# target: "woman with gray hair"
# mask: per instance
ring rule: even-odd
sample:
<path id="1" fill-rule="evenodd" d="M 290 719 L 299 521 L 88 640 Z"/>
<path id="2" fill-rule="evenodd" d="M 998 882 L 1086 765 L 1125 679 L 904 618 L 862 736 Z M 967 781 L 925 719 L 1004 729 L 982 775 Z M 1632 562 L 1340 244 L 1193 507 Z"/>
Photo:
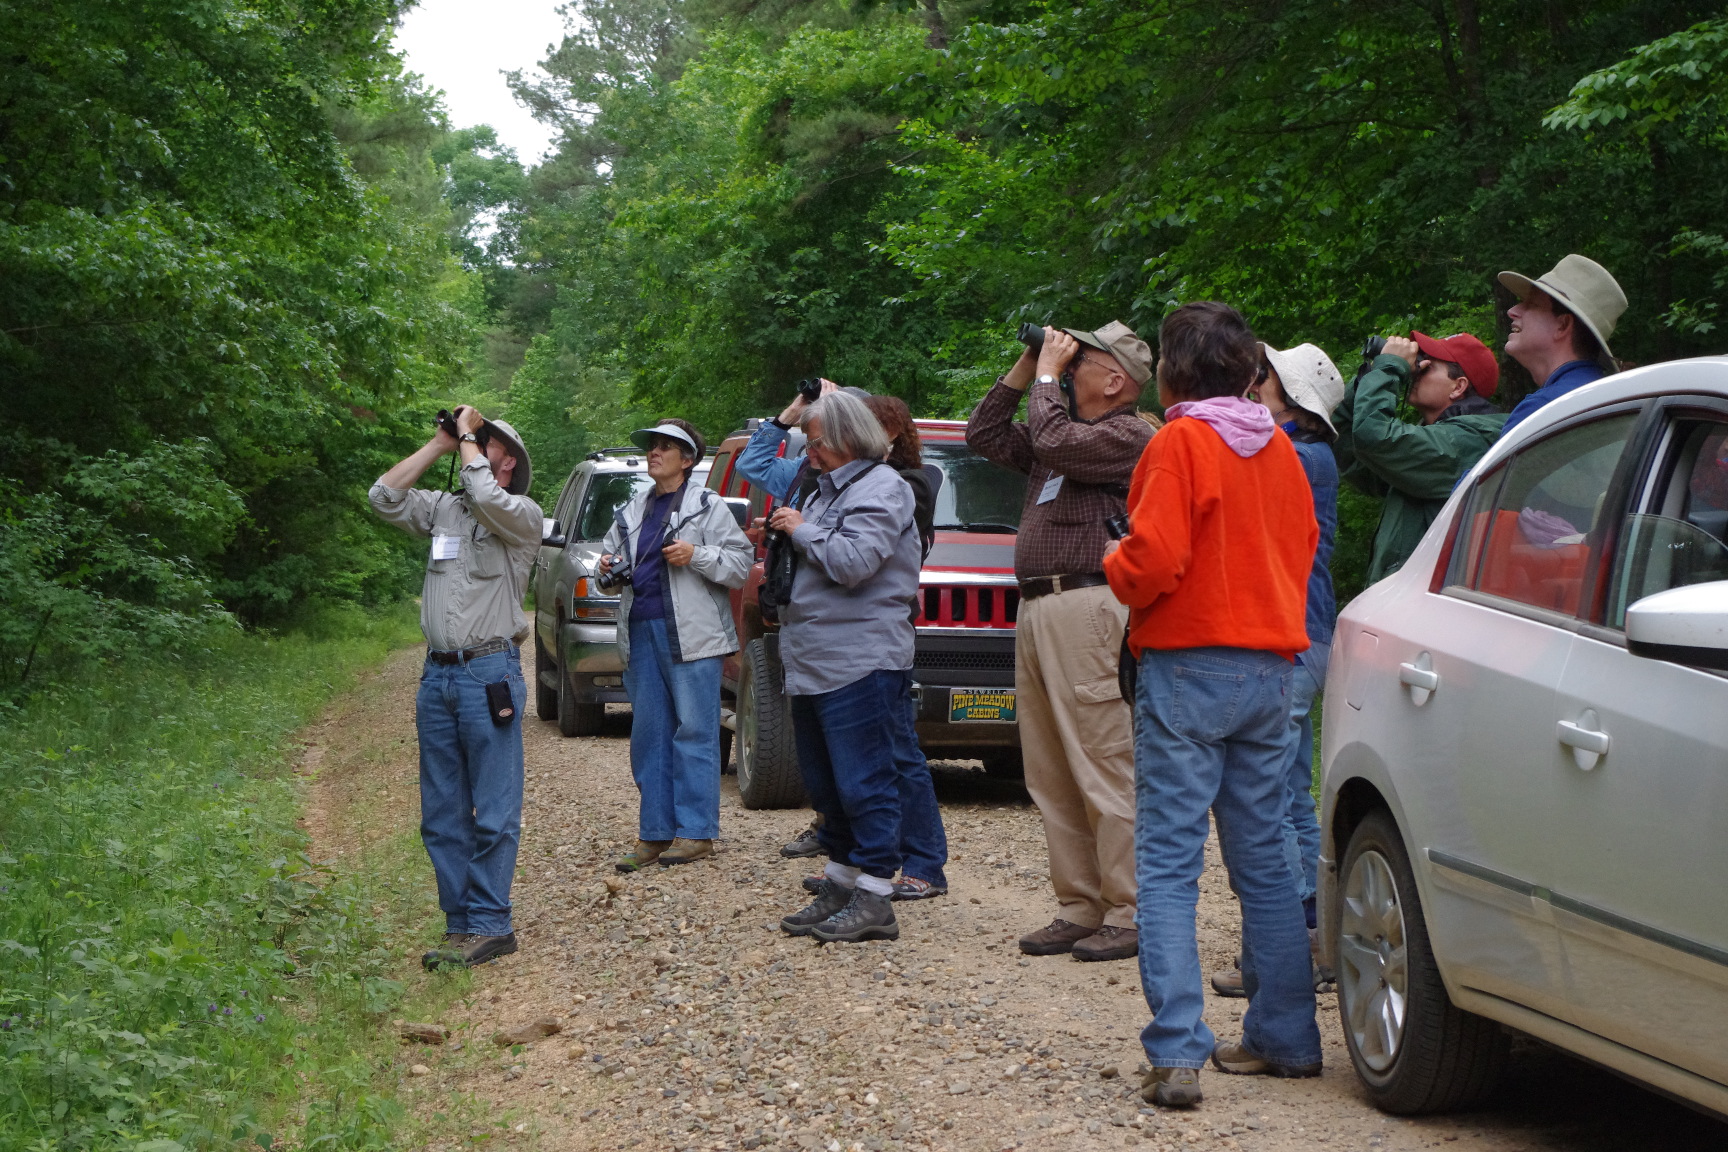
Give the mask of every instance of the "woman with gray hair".
<path id="1" fill-rule="evenodd" d="M 789 535 L 798 558 L 791 594 L 782 612 L 780 651 L 801 770 L 813 807 L 824 817 L 819 836 L 831 859 L 813 903 L 780 921 L 784 931 L 829 942 L 898 938 L 899 930 L 892 906 L 893 879 L 902 862 L 899 772 L 894 758 L 893 726 L 910 686 L 915 633 L 907 606 L 918 585 L 922 557 L 910 487 L 884 460 L 891 445 L 878 420 L 861 400 L 841 391 L 823 396 L 802 416 L 809 454 L 822 473 L 817 489 L 803 508 L 781 506 L 773 515 L 770 526 Z"/>

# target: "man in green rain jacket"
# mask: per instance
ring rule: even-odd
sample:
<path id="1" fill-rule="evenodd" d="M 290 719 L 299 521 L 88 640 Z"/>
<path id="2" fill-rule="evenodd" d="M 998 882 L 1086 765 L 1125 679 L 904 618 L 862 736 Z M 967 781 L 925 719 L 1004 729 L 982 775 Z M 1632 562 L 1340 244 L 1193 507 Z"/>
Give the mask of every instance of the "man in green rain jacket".
<path id="1" fill-rule="evenodd" d="M 1459 481 L 1496 440 L 1507 417 L 1487 403 L 1498 384 L 1498 365 L 1492 353 L 1475 337 L 1464 333 L 1440 340 L 1415 331 L 1410 338 L 1390 337 L 1382 354 L 1350 386 L 1332 418 L 1339 434 L 1334 447 L 1342 479 L 1384 502 L 1371 553 L 1368 580 L 1371 584 L 1398 570 L 1409 557 Z M 1398 401 L 1405 391 L 1423 423 L 1411 424 L 1398 419 Z"/>

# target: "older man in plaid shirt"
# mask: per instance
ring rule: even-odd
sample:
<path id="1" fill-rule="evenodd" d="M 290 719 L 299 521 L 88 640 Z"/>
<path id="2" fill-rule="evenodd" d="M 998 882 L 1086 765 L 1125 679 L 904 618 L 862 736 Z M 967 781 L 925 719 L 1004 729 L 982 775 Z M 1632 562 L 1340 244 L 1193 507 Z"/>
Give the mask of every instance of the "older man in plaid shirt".
<path id="1" fill-rule="evenodd" d="M 1113 960 L 1136 956 L 1135 809 L 1131 703 L 1121 699 L 1116 669 L 1128 611 L 1113 596 L 1102 573 L 1106 518 L 1124 512 L 1128 481 L 1157 424 L 1136 412 L 1136 401 L 1153 368 L 1150 349 L 1125 324 L 1114 322 L 1096 331 L 1047 328 L 1041 351 L 1028 350 L 983 398 L 968 424 L 967 443 L 981 455 L 1030 477 L 1015 554 L 1022 601 L 1017 623 L 1016 690 L 1027 784 L 1045 825 L 1052 881 L 1059 904 L 1058 919 L 1018 941 L 1023 952 L 1036 955 L 1071 953 L 1076 960 Z M 1013 421 L 1030 384 L 1028 421 Z"/>

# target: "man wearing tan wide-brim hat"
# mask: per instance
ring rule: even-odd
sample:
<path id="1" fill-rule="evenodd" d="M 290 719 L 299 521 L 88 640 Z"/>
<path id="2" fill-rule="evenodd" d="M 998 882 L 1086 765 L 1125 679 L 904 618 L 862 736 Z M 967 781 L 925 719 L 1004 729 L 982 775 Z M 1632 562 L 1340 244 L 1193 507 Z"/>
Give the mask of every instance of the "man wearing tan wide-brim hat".
<path id="1" fill-rule="evenodd" d="M 1584 256 L 1569 253 L 1547 273 L 1534 279 L 1514 271 L 1501 272 L 1498 281 L 1521 298 L 1507 313 L 1512 325 L 1504 350 L 1528 370 L 1539 387 L 1516 405 L 1501 431 L 1502 436 L 1543 405 L 1615 370 L 1608 343 L 1627 304 L 1626 295 L 1606 268 Z"/>

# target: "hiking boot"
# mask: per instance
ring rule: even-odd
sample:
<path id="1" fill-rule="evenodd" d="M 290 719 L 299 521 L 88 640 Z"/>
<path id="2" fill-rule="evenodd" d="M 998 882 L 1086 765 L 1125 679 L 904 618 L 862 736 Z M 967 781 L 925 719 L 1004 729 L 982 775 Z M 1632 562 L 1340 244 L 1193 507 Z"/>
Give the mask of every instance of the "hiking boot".
<path id="1" fill-rule="evenodd" d="M 490 962 L 500 957 L 516 953 L 518 949 L 514 931 L 501 936 L 471 935 L 462 949 L 463 966 L 471 968 Z"/>
<path id="2" fill-rule="evenodd" d="M 947 895 L 949 889 L 944 885 L 934 884 L 919 878 L 904 875 L 894 881 L 891 899 L 895 901 L 909 901 L 927 899 Z"/>
<path id="3" fill-rule="evenodd" d="M 825 921 L 846 907 L 851 898 L 853 889 L 847 888 L 828 878 L 824 877 L 819 885 L 815 900 L 800 911 L 783 918 L 780 922 L 781 929 L 791 935 L 809 935 L 814 925 Z"/>
<path id="4" fill-rule="evenodd" d="M 1071 957 L 1077 961 L 1107 961 L 1131 958 L 1138 955 L 1138 934 L 1136 929 L 1109 925 L 1103 925 L 1093 934 L 1071 945 Z"/>
<path id="5" fill-rule="evenodd" d="M 810 934 L 822 942 L 859 942 L 876 939 L 896 940 L 899 936 L 899 928 L 890 898 L 869 892 L 861 887 L 854 889 L 850 900 L 842 909 L 829 918 L 811 927 Z"/>
<path id="6" fill-rule="evenodd" d="M 634 851 L 620 858 L 615 865 L 617 871 L 621 873 L 635 872 L 653 863 L 672 845 L 675 841 L 654 841 L 638 840 Z"/>
<path id="7" fill-rule="evenodd" d="M 827 852 L 822 845 L 818 835 L 818 824 L 813 822 L 792 841 L 780 849 L 780 855 L 787 858 L 802 858 L 823 855 Z"/>
<path id="8" fill-rule="evenodd" d="M 423 968 L 429 971 L 444 965 L 461 966 L 461 949 L 472 936 L 468 932 L 445 932 L 441 946 L 424 953 L 422 957 Z"/>
<path id="9" fill-rule="evenodd" d="M 1145 1102 L 1167 1108 L 1191 1108 L 1204 1098 L 1200 1087 L 1198 1070 L 1189 1068 L 1153 1067 L 1143 1077 L 1140 1094 Z"/>
<path id="10" fill-rule="evenodd" d="M 1071 952 L 1076 943 L 1095 934 L 1097 929 L 1080 926 L 1058 918 L 1044 928 L 1020 938 L 1018 944 L 1022 953 L 1029 955 L 1053 955 Z"/>
<path id="11" fill-rule="evenodd" d="M 820 873 L 804 877 L 800 884 L 804 891 L 813 894 L 819 893 L 822 885 L 827 879 L 826 873 Z"/>
<path id="12" fill-rule="evenodd" d="M 1240 965 L 1240 956 L 1231 968 L 1220 970 L 1213 974 L 1210 981 L 1215 993 L 1220 997 L 1231 998 L 1245 998 L 1246 994 L 1243 976 Z"/>
<path id="13" fill-rule="evenodd" d="M 658 862 L 664 867 L 685 864 L 715 855 L 713 841 L 681 838 L 675 838 L 670 847 L 659 853 Z"/>
<path id="14" fill-rule="evenodd" d="M 1267 1075 L 1279 1078 L 1308 1078 L 1320 1076 L 1322 1072 L 1322 1063 L 1317 1061 L 1309 1064 L 1280 1064 L 1271 1062 L 1253 1053 L 1245 1044 L 1220 1042 L 1216 1045 L 1212 1058 L 1213 1065 L 1221 1071 L 1238 1075 Z"/>

